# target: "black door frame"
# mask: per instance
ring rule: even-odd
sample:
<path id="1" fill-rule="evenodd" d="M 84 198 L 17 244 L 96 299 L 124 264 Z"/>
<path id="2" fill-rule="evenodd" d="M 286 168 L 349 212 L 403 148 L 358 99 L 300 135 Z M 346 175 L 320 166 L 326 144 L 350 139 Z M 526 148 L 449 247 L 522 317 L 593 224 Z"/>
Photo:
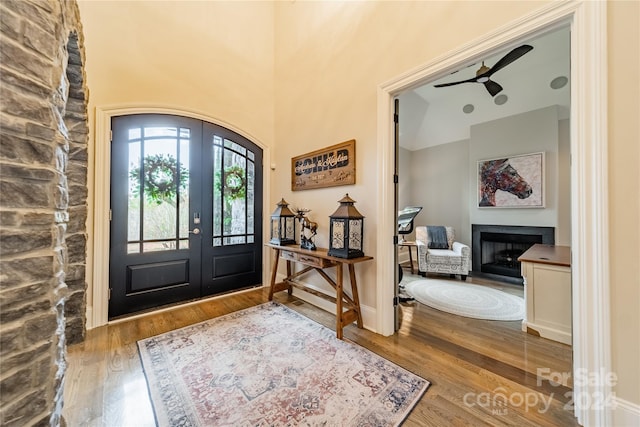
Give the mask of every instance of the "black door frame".
<path id="1" fill-rule="evenodd" d="M 145 259 L 153 258 L 159 269 L 171 264 L 187 264 L 186 282 L 163 288 L 155 294 L 152 290 L 136 293 L 132 299 L 139 301 L 140 307 L 135 303 L 135 312 L 177 302 L 182 302 L 222 293 L 260 285 L 263 277 L 262 264 L 263 249 L 262 220 L 264 214 L 263 197 L 263 148 L 236 132 L 205 120 L 177 114 L 161 113 L 112 115 L 109 120 L 118 120 L 122 123 L 144 120 L 134 126 L 170 126 L 187 127 L 191 129 L 189 163 L 191 172 L 189 180 L 189 188 L 190 198 L 188 214 L 189 230 L 201 229 L 202 233 L 189 233 L 189 250 L 176 250 L 128 255 L 125 247 L 119 251 L 112 251 L 110 244 L 109 283 L 111 287 L 112 280 L 127 281 L 132 272 L 125 273 L 118 271 L 117 277 L 112 268 L 113 264 L 131 265 L 131 261 L 122 263 L 125 258 L 130 257 L 144 266 Z M 255 153 L 254 170 L 254 224 L 252 236 L 253 243 L 249 245 L 234 245 L 225 247 L 223 251 L 218 250 L 217 255 L 228 257 L 221 264 L 229 264 L 229 254 L 236 253 L 241 249 L 252 256 L 253 270 L 251 275 L 231 275 L 226 278 L 226 287 L 211 286 L 211 280 L 205 280 L 205 276 L 213 277 L 211 268 L 216 261 L 210 248 L 204 249 L 212 245 L 211 221 L 213 217 L 212 206 L 213 167 L 212 162 L 203 161 L 210 158 L 213 151 L 210 139 L 214 134 L 247 147 Z M 118 227 L 124 229 L 119 231 L 114 226 L 114 222 L 110 223 L 110 234 L 116 233 L 122 234 L 119 239 L 127 242 L 126 212 L 117 212 L 114 206 L 113 217 L 119 216 Z M 113 151 L 111 158 L 128 158 L 127 148 L 118 147 L 113 142 L 110 147 Z M 124 161 L 125 166 L 118 169 L 117 163 L 112 163 L 114 174 L 124 174 L 119 181 L 127 181 L 128 167 Z M 118 135 L 115 129 L 112 133 L 112 140 L 127 139 L 124 135 Z M 114 188 L 110 188 L 110 204 L 114 205 L 113 194 Z M 109 316 L 113 317 L 111 304 L 108 300 Z M 195 223 L 196 212 L 203 223 Z M 203 185 L 207 180 L 211 182 L 211 186 Z M 251 246 L 253 251 L 246 251 L 247 246 Z M 122 294 L 117 298 L 122 304 Z M 110 176 L 111 186 L 114 177 Z M 206 127 L 208 133 L 203 132 Z M 206 258 L 208 262 L 201 262 Z M 126 127 L 123 123 L 122 130 Z"/>
<path id="2" fill-rule="evenodd" d="M 236 280 L 245 283 L 253 283 L 247 287 L 252 287 L 262 282 L 262 260 L 263 256 L 262 245 L 264 212 L 262 212 L 263 200 L 263 159 L 262 150 L 259 146 L 248 139 L 222 126 L 203 121 L 203 141 L 210 136 L 214 135 L 231 140 L 245 147 L 260 151 L 254 162 L 255 173 L 254 206 L 261 209 L 253 225 L 253 233 L 256 238 L 254 242 L 241 245 L 214 247 L 204 244 L 202 250 L 203 258 L 212 262 L 204 262 L 202 283 L 203 285 L 202 296 L 215 295 L 239 289 L 232 285 Z M 234 258 L 238 262 L 252 262 L 259 270 L 249 273 L 234 275 L 230 272 L 221 270 L 228 270 L 229 265 L 234 262 Z M 202 204 L 213 205 L 213 194 L 202 189 Z M 202 222 L 202 236 L 212 236 L 214 233 L 210 223 Z M 212 158 L 211 145 L 203 143 L 203 155 Z M 204 175 L 213 177 L 213 167 L 211 163 L 211 169 L 205 168 Z M 250 260 L 249 248 L 256 258 Z"/>

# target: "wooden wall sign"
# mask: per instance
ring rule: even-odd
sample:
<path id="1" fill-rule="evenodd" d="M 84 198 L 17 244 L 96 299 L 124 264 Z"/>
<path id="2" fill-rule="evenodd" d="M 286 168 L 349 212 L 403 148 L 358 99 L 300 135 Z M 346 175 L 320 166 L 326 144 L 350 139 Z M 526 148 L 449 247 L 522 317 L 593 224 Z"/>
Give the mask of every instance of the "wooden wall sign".
<path id="1" fill-rule="evenodd" d="M 345 142 L 299 156 L 292 158 L 291 185 L 292 191 L 355 184 L 355 140 L 350 140 Z"/>

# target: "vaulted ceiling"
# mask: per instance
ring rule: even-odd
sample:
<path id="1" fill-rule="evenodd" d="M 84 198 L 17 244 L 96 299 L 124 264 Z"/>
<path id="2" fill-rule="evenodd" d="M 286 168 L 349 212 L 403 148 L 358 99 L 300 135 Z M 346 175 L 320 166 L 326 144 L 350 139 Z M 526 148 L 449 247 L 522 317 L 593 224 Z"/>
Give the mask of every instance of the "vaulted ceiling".
<path id="1" fill-rule="evenodd" d="M 490 79 L 502 85 L 503 90 L 493 98 L 481 83 L 465 83 L 453 86 L 435 88 L 435 84 L 454 82 L 468 79 L 475 76 L 482 63 L 473 63 L 451 74 L 400 95 L 400 146 L 411 151 L 470 138 L 470 127 L 475 124 L 482 123 L 557 104 L 562 118 L 569 118 L 570 96 L 570 83 L 554 90 L 552 83 L 558 77 L 570 78 L 570 36 L 569 27 L 564 28 L 523 42 L 534 47 L 531 51 L 492 75 Z M 485 59 L 485 65 L 491 67 L 512 49 L 507 49 Z M 556 88 L 562 80 L 558 79 L 553 83 Z"/>

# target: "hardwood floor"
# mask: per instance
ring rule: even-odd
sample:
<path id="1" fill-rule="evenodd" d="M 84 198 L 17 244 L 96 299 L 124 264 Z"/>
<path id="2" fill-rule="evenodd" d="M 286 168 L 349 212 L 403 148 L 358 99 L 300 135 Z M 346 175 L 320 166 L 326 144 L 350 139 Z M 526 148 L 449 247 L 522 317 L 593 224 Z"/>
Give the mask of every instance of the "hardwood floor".
<path id="1" fill-rule="evenodd" d="M 470 319 L 441 312 L 415 302 L 402 304 L 402 324 L 398 334 L 386 337 L 358 328 L 353 324 L 345 328 L 345 339 L 356 343 L 429 380 L 432 384 L 405 422 L 405 426 L 466 426 L 470 425 L 567 426 L 577 425 L 572 410 L 564 407 L 571 404 L 569 384 L 561 385 L 538 379 L 538 368 L 549 374 L 571 372 L 571 347 L 525 333 L 520 330 L 520 322 L 501 322 Z M 252 306 L 267 301 L 268 291 L 262 288 L 250 291 L 125 321 L 88 331 L 86 342 L 68 347 L 68 368 L 65 380 L 65 399 L 64 416 L 69 426 L 143 427 L 156 425 L 136 345 L 137 340 Z M 274 299 L 335 331 L 335 316 L 280 291 Z M 510 293 L 522 292 L 516 288 L 506 288 Z"/>

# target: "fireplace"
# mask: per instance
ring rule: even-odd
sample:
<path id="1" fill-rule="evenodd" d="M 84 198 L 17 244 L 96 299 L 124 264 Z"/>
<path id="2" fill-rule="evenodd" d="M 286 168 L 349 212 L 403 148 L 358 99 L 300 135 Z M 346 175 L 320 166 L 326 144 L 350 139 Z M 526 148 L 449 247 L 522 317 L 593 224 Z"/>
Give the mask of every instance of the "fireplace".
<path id="1" fill-rule="evenodd" d="M 472 270 L 474 276 L 483 276 L 513 283 L 522 283 L 520 264 L 516 259 L 534 244 L 538 243 L 547 244 L 555 244 L 555 231 L 554 227 L 492 225 L 472 224 Z"/>

